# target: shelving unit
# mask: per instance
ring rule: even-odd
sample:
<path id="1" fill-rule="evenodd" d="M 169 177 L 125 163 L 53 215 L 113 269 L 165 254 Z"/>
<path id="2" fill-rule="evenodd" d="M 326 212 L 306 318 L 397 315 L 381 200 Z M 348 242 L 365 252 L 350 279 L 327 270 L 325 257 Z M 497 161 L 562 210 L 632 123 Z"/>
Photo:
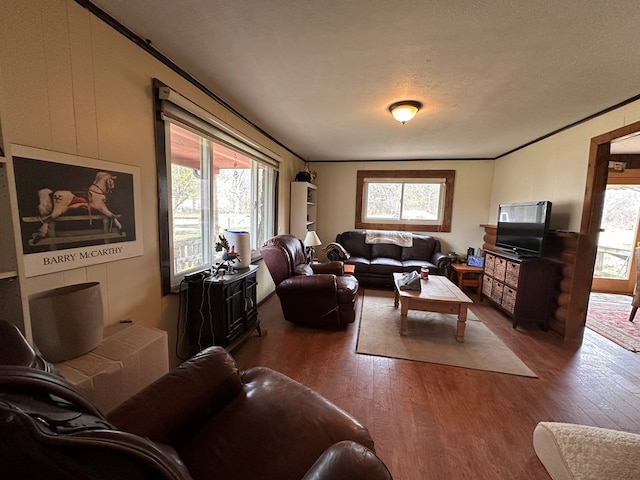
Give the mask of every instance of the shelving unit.
<path id="1" fill-rule="evenodd" d="M 0 230 L 0 312 L 2 312 L 2 319 L 11 322 L 30 338 L 31 334 L 30 324 L 25 319 L 24 304 L 21 291 L 16 250 L 16 238 L 14 229 L 10 188 L 10 180 L 13 176 L 11 172 L 12 168 L 11 160 L 6 157 L 0 156 L 0 216 L 2 223 Z"/>
<path id="2" fill-rule="evenodd" d="M 289 232 L 303 241 L 308 230 L 317 230 L 316 219 L 317 221 L 317 186 L 307 182 L 291 182 L 291 189 L 290 224 Z"/>

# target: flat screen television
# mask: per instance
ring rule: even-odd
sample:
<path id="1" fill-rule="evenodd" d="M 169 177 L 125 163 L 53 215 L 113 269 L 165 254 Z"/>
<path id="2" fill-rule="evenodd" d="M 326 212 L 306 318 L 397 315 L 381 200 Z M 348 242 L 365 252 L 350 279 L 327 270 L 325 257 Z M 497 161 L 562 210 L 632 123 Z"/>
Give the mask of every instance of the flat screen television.
<path id="1" fill-rule="evenodd" d="M 549 228 L 550 215 L 552 203 L 548 201 L 540 201 L 536 202 L 527 202 L 504 204 L 499 204 L 496 242 L 496 246 L 510 250 L 519 256 L 541 257 L 543 254 Z"/>

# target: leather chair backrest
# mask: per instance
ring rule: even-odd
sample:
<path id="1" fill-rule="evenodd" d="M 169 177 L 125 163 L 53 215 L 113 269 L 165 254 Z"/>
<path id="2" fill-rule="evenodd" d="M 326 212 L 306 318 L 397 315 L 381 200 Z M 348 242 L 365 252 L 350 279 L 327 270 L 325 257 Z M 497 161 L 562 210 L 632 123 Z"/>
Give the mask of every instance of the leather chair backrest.
<path id="1" fill-rule="evenodd" d="M 5 365 L 31 367 L 40 370 L 50 372 L 55 372 L 54 366 L 40 355 L 40 352 L 29 343 L 16 326 L 6 321 L 0 320 L 0 365 Z"/>
<path id="2" fill-rule="evenodd" d="M 267 266 L 276 286 L 285 279 L 295 274 L 296 268 L 301 264 L 306 264 L 306 257 L 302 241 L 293 235 L 280 235 L 270 238 L 260 249 L 261 254 Z"/>
<path id="3" fill-rule="evenodd" d="M 413 234 L 413 245 L 410 247 L 406 247 L 402 248 L 402 254 L 401 259 L 402 261 L 409 260 L 427 260 L 431 259 L 434 253 L 440 251 L 440 241 L 431 236 L 425 235 Z"/>
<path id="4" fill-rule="evenodd" d="M 187 480 L 192 478 L 182 465 L 176 464 L 174 460 L 150 440 L 113 428 L 90 403 L 62 379 L 54 375 L 27 367 L 0 366 L 0 442 L 2 449 L 0 456 L 0 470 L 3 478 L 90 479 L 106 480 L 114 478 Z"/>
<path id="5" fill-rule="evenodd" d="M 382 243 L 378 244 L 371 244 L 371 259 L 380 258 L 387 258 L 396 260 L 401 261 L 402 247 L 392 244 L 387 244 Z"/>

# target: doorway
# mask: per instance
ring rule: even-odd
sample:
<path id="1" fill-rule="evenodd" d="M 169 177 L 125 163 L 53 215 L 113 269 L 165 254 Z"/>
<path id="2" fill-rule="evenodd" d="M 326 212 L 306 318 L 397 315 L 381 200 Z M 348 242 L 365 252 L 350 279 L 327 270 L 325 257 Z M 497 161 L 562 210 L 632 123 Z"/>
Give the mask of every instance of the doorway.
<path id="1" fill-rule="evenodd" d="M 609 173 L 604 198 L 604 202 L 597 247 L 592 287 L 592 292 L 624 294 L 632 294 L 635 283 L 635 259 L 633 254 L 635 245 L 640 237 L 638 231 L 639 226 L 638 215 L 640 208 L 640 169 L 626 169 L 621 172 L 614 171 Z"/>
<path id="2" fill-rule="evenodd" d="M 593 138 L 591 142 L 580 229 L 575 250 L 575 262 L 572 271 L 568 272 L 569 288 L 564 338 L 566 342 L 581 344 L 584 333 L 587 311 L 592 284 L 602 217 L 605 193 L 608 180 L 609 163 L 612 159 L 612 146 L 624 139 L 633 144 L 632 138 L 640 139 L 640 122 L 636 122 L 626 126 Z M 635 151 L 633 156 L 640 152 L 640 148 Z"/>

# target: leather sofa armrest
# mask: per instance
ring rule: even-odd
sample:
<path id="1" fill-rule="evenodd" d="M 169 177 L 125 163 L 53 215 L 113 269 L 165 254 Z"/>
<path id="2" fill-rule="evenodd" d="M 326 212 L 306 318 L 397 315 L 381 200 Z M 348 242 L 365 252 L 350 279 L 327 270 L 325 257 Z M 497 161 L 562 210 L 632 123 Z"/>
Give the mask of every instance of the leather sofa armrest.
<path id="1" fill-rule="evenodd" d="M 314 275 L 305 275 L 289 277 L 280 283 L 276 288 L 278 295 L 306 295 L 313 291 L 317 293 L 323 292 L 328 293 L 337 292 L 336 276 L 331 274 L 318 274 Z"/>
<path id="2" fill-rule="evenodd" d="M 108 421 L 121 429 L 153 440 L 171 445 L 179 443 L 199 427 L 202 421 L 218 411 L 243 390 L 239 372 L 234 360 L 222 347 L 209 347 L 194 356 L 135 395 L 107 414 Z"/>
<path id="3" fill-rule="evenodd" d="M 325 263 L 311 264 L 311 268 L 312 268 L 315 274 L 333 274 L 339 276 L 344 276 L 344 263 L 341 261 L 332 261 Z"/>
<path id="4" fill-rule="evenodd" d="M 350 258 L 350 254 L 340 243 L 336 242 L 332 242 L 322 249 L 326 252 L 327 258 L 331 261 L 344 261 Z"/>
<path id="5" fill-rule="evenodd" d="M 438 267 L 439 273 L 443 275 L 446 273 L 446 269 L 450 267 L 451 262 L 451 258 L 447 255 L 441 252 L 434 252 L 431 259 L 431 262 Z"/>
<path id="6" fill-rule="evenodd" d="M 343 441 L 335 444 L 325 451 L 301 480 L 391 480 L 392 476 L 383 462 L 369 449 L 353 441 Z"/>

